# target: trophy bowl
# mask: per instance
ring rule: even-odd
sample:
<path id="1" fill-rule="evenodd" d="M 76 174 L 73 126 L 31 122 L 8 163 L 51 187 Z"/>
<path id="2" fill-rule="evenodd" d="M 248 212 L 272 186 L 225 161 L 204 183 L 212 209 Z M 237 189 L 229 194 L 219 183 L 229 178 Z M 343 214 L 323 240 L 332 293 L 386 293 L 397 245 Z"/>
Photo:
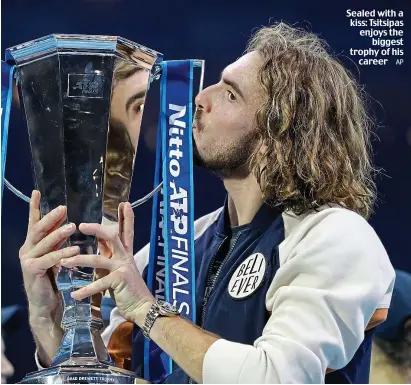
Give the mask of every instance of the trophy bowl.
<path id="1" fill-rule="evenodd" d="M 16 76 L 20 99 L 28 129 L 32 156 L 35 185 L 41 194 L 40 208 L 42 217 L 61 204 L 67 206 L 67 221 L 78 225 L 83 222 L 102 223 L 116 225 L 118 220 L 117 208 L 120 202 L 128 201 L 130 190 L 136 150 L 140 133 L 144 102 L 149 85 L 160 69 L 162 58 L 160 53 L 141 45 L 116 36 L 101 36 L 54 34 L 6 49 L 6 62 L 16 66 Z M 55 279 L 63 301 L 62 326 L 65 332 L 61 345 L 49 368 L 29 374 L 21 383 L 123 383 L 147 383 L 132 372 L 117 367 L 110 356 L 101 338 L 100 331 L 103 326 L 98 300 L 92 297 L 79 301 L 71 299 L 71 292 L 91 283 L 94 278 L 93 268 L 81 268 L 75 269 L 62 268 Z M 77 230 L 63 246 L 79 245 L 81 254 L 97 254 L 98 243 L 95 237 L 85 235 Z"/>

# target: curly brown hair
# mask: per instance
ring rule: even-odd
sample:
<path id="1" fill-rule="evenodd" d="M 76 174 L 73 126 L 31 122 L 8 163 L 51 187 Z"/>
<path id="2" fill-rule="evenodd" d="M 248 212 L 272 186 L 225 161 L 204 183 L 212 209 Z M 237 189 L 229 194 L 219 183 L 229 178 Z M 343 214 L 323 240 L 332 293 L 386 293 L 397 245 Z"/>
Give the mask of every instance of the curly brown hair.
<path id="1" fill-rule="evenodd" d="M 264 60 L 258 76 L 266 97 L 264 103 L 256 113 L 256 124 L 262 146 L 257 147 L 251 157 L 251 168 L 259 183 L 264 197 L 268 202 L 299 214 L 324 204 L 337 203 L 366 217 L 371 214 L 375 196 L 375 186 L 372 177 L 374 171 L 371 160 L 370 130 L 373 122 L 366 110 L 366 96 L 355 79 L 328 50 L 328 45 L 314 34 L 282 23 L 259 29 L 249 41 L 246 52 L 258 51 Z"/>

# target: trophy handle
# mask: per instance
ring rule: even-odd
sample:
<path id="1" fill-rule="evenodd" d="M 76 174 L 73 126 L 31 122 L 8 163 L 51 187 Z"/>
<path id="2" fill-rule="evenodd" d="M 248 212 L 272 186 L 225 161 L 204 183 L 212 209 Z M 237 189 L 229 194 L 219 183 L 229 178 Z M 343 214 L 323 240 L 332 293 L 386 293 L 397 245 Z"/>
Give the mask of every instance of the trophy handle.
<path id="1" fill-rule="evenodd" d="M 158 192 L 160 191 L 162 186 L 163 186 L 163 182 L 159 182 L 161 183 L 152 191 L 148 194 L 142 198 L 136 201 L 131 204 L 132 208 L 138 207 L 140 205 L 146 202 Z"/>
<path id="2" fill-rule="evenodd" d="M 4 178 L 4 183 L 7 188 L 18 197 L 25 201 L 29 203 L 30 202 L 30 198 L 28 197 L 20 191 L 15 188 L 8 180 Z"/>
<path id="3" fill-rule="evenodd" d="M 199 85 L 199 94 L 203 89 L 204 78 L 205 68 L 205 61 L 200 59 L 194 59 L 193 62 L 194 67 L 198 67 L 201 68 L 200 82 Z"/>
<path id="4" fill-rule="evenodd" d="M 139 199 L 132 203 L 133 208 L 137 207 L 146 202 L 156 194 L 161 188 L 163 184 L 162 181 L 156 188 L 146 195 L 140 199 Z M 25 201 L 29 203 L 30 202 L 30 198 L 17 189 L 6 179 L 4 179 L 5 186 L 13 193 L 18 197 Z"/>

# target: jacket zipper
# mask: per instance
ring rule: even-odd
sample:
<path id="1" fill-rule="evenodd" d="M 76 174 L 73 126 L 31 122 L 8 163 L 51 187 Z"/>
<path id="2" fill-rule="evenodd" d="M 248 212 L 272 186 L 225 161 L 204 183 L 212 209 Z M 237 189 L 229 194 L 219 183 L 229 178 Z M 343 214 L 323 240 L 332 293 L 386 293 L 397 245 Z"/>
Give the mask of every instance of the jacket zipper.
<path id="1" fill-rule="evenodd" d="M 218 253 L 221 247 L 227 239 L 226 236 L 223 241 L 218 248 L 210 264 L 207 276 L 207 282 L 202 309 L 202 314 L 201 327 L 204 328 L 205 318 L 205 311 L 207 303 L 216 282 L 226 261 L 230 255 L 238 239 L 242 232 L 243 231 L 239 231 L 234 240 L 230 248 L 218 269 L 214 278 L 211 283 L 211 279 L 210 275 L 213 264 L 215 257 Z M 194 383 L 191 377 L 189 377 L 189 385 Z"/>
<path id="2" fill-rule="evenodd" d="M 209 269 L 208 275 L 208 279 L 206 290 L 202 307 L 202 316 L 201 327 L 204 328 L 205 318 L 205 312 L 207 303 L 210 296 L 214 288 L 216 282 L 220 274 L 222 269 L 235 246 L 239 237 L 243 231 L 239 231 L 234 240 L 230 248 L 218 269 L 216 273 L 212 282 L 210 280 L 210 274 L 211 270 L 215 257 L 223 244 L 227 238 L 227 236 L 223 242 L 217 250 L 215 254 Z"/>
<path id="3" fill-rule="evenodd" d="M 227 239 L 227 237 L 225 237 L 218 247 L 216 252 L 214 255 L 209 267 L 207 275 L 206 289 L 205 290 L 204 298 L 201 310 L 201 325 L 199 326 L 203 327 L 204 323 L 204 308 L 209 296 L 211 286 L 213 286 L 213 282 L 211 282 L 211 274 L 210 274 L 212 269 L 214 260 L 216 256 Z"/>

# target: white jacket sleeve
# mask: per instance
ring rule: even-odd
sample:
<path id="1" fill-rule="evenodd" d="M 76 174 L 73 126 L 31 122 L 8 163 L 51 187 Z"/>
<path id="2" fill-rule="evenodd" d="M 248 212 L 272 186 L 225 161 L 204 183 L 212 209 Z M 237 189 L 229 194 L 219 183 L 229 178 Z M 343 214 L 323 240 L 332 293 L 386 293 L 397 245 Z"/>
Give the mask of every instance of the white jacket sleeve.
<path id="1" fill-rule="evenodd" d="M 221 339 L 215 342 L 206 353 L 203 365 L 203 383 L 323 383 L 327 368 L 338 369 L 347 365 L 363 340 L 365 328 L 377 308 L 388 307 L 395 274 L 384 248 L 371 226 L 358 215 L 347 210 L 333 210 L 308 216 L 301 223 L 280 246 L 280 266 L 266 295 L 266 308 L 272 313 L 263 331 L 262 336 L 255 341 L 253 346 L 236 343 Z"/>

